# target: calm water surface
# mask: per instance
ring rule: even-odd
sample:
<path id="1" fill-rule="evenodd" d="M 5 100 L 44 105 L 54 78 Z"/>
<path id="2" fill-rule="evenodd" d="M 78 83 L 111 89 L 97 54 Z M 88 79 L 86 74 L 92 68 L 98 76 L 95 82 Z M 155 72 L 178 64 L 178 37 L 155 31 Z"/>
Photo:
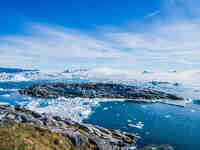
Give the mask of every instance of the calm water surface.
<path id="1" fill-rule="evenodd" d="M 170 144 L 174 146 L 176 150 L 198 150 L 200 147 L 200 141 L 199 143 L 200 135 L 200 105 L 189 104 L 186 108 L 177 107 L 164 104 L 146 104 L 148 105 L 130 103 L 118 102 L 103 102 L 100 107 L 93 108 L 94 112 L 90 116 L 89 118 L 84 120 L 85 123 L 90 123 L 108 128 L 112 128 L 130 132 L 134 133 L 138 133 L 138 135 L 142 137 L 138 142 L 139 146 L 150 144 Z M 132 126 L 132 124 L 136 124 L 141 121 L 144 124 L 143 128 L 139 129 Z"/>

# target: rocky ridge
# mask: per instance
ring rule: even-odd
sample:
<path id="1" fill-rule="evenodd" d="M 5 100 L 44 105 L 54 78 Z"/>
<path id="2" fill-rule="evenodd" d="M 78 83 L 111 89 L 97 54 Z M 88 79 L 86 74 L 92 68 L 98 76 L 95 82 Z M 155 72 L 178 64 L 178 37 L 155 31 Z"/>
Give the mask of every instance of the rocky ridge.
<path id="1" fill-rule="evenodd" d="M 79 97 L 84 98 L 102 98 L 119 99 L 123 99 L 131 101 L 144 102 L 152 102 L 152 100 L 166 99 L 177 100 L 183 100 L 183 97 L 181 97 L 171 94 L 160 91 L 149 89 L 151 88 L 141 88 L 136 86 L 132 86 L 120 84 L 104 83 L 75 83 L 71 84 L 63 83 L 50 83 L 46 84 L 38 84 L 19 90 L 20 94 L 28 95 L 30 96 L 44 98 L 56 98 L 60 97 L 71 98 Z"/>
<path id="2" fill-rule="evenodd" d="M 10 107 L 11 106 L 1 105 L 0 108 L 0 124 L 4 123 L 6 119 L 7 120 L 12 120 L 18 123 L 22 123 L 30 125 L 35 125 L 41 128 L 45 128 L 50 130 L 51 132 L 58 133 L 63 136 L 69 138 L 75 148 L 80 149 L 85 149 L 108 150 L 127 150 L 128 148 L 129 147 L 135 143 L 137 138 L 135 134 L 125 133 L 127 132 L 121 132 L 117 130 L 109 130 L 98 126 L 94 126 L 86 124 L 80 123 L 75 122 L 70 119 L 64 119 L 60 117 L 56 116 L 52 116 L 47 114 L 39 114 L 28 110 Z"/>

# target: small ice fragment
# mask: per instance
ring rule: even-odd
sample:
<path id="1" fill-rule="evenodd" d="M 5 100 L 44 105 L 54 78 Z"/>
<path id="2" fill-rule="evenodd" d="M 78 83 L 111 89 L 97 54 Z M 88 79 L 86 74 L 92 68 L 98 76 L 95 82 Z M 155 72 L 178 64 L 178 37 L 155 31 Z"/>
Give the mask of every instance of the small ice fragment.
<path id="1" fill-rule="evenodd" d="M 136 124 L 128 124 L 128 126 L 133 127 L 140 129 L 142 129 L 144 125 L 141 121 L 139 122 L 135 125 Z"/>
<path id="2" fill-rule="evenodd" d="M 140 106 L 143 108 L 144 108 L 148 107 L 145 105 Z"/>
<path id="3" fill-rule="evenodd" d="M 168 115 L 165 115 L 165 118 L 170 118 L 172 116 Z"/>
<path id="4" fill-rule="evenodd" d="M 128 124 L 128 126 L 140 129 L 143 129 L 141 128 L 143 127 L 139 126 L 132 124 Z"/>
<path id="5" fill-rule="evenodd" d="M 4 102 L 0 102 L 0 105 L 9 105 L 9 104 Z"/>
<path id="6" fill-rule="evenodd" d="M 146 135 L 149 135 L 151 133 L 149 132 L 145 132 Z"/>
<path id="7" fill-rule="evenodd" d="M 133 121 L 131 120 L 127 120 L 128 123 L 129 121 L 129 123 Z"/>
<path id="8" fill-rule="evenodd" d="M 104 110 L 108 110 L 110 108 L 106 107 L 105 106 Z"/>
<path id="9" fill-rule="evenodd" d="M 196 112 L 196 111 L 192 109 L 191 112 Z"/>
<path id="10" fill-rule="evenodd" d="M 135 146 L 133 146 L 128 149 L 130 150 L 136 150 L 138 148 Z"/>
<path id="11" fill-rule="evenodd" d="M 194 102 L 193 101 L 193 100 L 189 98 L 185 99 L 185 102 L 186 104 Z"/>
<path id="12" fill-rule="evenodd" d="M 4 94 L 6 95 L 2 95 L 2 97 L 10 97 L 10 95 L 8 94 Z"/>

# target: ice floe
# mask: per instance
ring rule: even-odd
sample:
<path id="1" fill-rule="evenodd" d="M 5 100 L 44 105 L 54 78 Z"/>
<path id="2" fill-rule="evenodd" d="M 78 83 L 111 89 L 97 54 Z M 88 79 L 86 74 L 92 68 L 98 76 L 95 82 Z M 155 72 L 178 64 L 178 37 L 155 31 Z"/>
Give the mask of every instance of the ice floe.
<path id="1" fill-rule="evenodd" d="M 4 97 L 10 97 L 10 95 L 8 94 L 5 94 L 0 96 Z"/>
<path id="2" fill-rule="evenodd" d="M 111 101 L 117 101 L 113 99 L 97 99 L 81 98 L 77 98 L 69 99 L 64 97 L 60 97 L 56 99 L 46 99 L 34 98 L 25 96 L 21 96 L 24 98 L 24 101 L 21 101 L 17 103 L 22 107 L 24 107 L 31 110 L 42 113 L 49 113 L 54 115 L 58 115 L 64 117 L 70 118 L 76 121 L 80 122 L 84 119 L 88 118 L 88 117 L 92 112 L 92 107 L 96 107 L 98 106 L 100 102 Z M 108 110 L 110 108 L 105 107 L 104 110 Z M 121 115 L 119 113 L 115 115 L 118 117 Z"/>
<path id="3" fill-rule="evenodd" d="M 9 105 L 9 103 L 1 102 L 0 101 L 0 105 Z"/>
<path id="4" fill-rule="evenodd" d="M 168 118 L 172 117 L 170 116 L 172 115 L 166 115 L 163 117 Z"/>
<path id="5" fill-rule="evenodd" d="M 137 124 L 128 124 L 128 126 L 140 129 L 143 129 L 144 125 L 140 120 Z"/>
<path id="6" fill-rule="evenodd" d="M 108 110 L 109 108 L 108 107 L 104 107 L 104 110 Z"/>
<path id="7" fill-rule="evenodd" d="M 196 112 L 196 110 L 192 109 L 191 111 L 192 113 Z"/>

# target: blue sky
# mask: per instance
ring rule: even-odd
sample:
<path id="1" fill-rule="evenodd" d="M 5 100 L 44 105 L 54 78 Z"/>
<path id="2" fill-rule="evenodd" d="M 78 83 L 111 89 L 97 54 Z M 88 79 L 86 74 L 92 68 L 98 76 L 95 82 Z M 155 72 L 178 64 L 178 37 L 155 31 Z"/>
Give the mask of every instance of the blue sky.
<path id="1" fill-rule="evenodd" d="M 0 66 L 17 67 L 61 70 L 67 67 L 91 67 L 102 66 L 119 68 L 156 69 L 195 69 L 199 67 L 200 29 L 200 13 L 198 0 L 161 0 L 117 0 L 103 0 L 99 1 L 91 0 L 80 1 L 64 0 L 57 1 L 37 0 L 23 0 L 19 1 L 7 0 L 1 2 L 0 7 Z"/>
<path id="2" fill-rule="evenodd" d="M 0 9 L 1 17 L 0 15 L 1 25 L 1 33 L 14 33 L 19 32 L 22 24 L 29 22 L 42 22 L 44 23 L 60 25 L 77 29 L 90 30 L 96 28 L 96 26 L 113 25 L 123 25 L 133 20 L 140 21 L 138 20 L 143 20 L 145 16 L 156 11 L 160 9 L 160 0 L 151 0 L 147 1 L 143 0 L 136 0 L 138 1 L 128 0 L 124 1 L 120 0 L 119 1 L 113 0 L 103 0 L 99 1 L 95 0 L 86 0 L 82 1 L 66 0 L 55 1 L 43 0 L 29 0 L 31 1 L 23 0 L 19 1 L 21 2 L 10 0 L 5 1 L 1 2 Z M 13 30 L 13 25 L 15 26 Z"/>

